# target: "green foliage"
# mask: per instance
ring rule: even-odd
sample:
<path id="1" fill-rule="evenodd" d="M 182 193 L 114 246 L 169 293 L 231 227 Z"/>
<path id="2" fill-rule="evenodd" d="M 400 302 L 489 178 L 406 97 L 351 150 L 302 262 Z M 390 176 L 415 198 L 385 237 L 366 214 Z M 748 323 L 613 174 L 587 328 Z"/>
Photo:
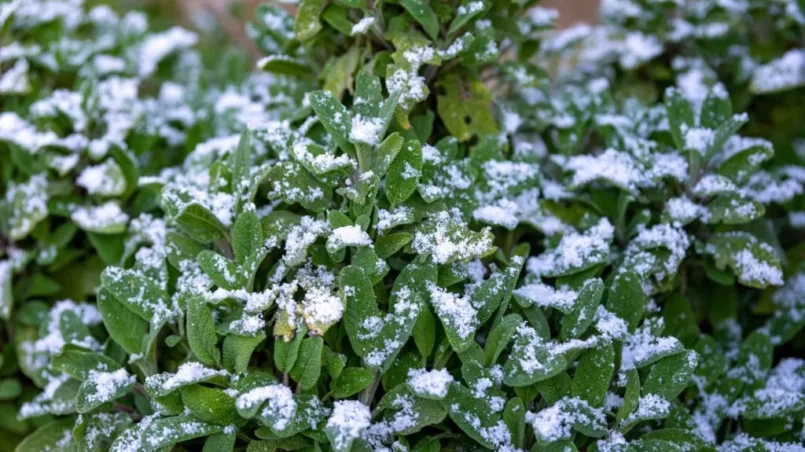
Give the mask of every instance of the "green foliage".
<path id="1" fill-rule="evenodd" d="M 0 448 L 21 450 L 410 451 L 465 450 L 536 451 L 801 450 L 805 405 L 803 215 L 804 173 L 799 153 L 803 50 L 798 49 L 805 18 L 797 2 L 603 2 L 601 25 L 552 31 L 556 13 L 531 2 L 301 0 L 294 16 L 278 5 L 262 4 L 246 30 L 264 56 L 251 73 L 239 73 L 222 52 L 210 68 L 194 47 L 199 36 L 179 28 L 150 33 L 145 16 L 72 2 L 0 1 L 0 20 L 7 43 L 0 86 L 0 177 L 4 181 L 0 209 Z"/>

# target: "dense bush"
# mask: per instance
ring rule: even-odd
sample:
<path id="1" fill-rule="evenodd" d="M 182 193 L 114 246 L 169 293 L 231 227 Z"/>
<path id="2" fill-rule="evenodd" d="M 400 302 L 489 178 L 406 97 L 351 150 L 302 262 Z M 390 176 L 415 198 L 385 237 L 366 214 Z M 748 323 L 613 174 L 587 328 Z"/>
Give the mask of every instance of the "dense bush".
<path id="1" fill-rule="evenodd" d="M 528 450 L 545 451 L 804 450 L 805 363 L 802 359 L 805 303 L 801 207 L 805 169 L 797 165 L 799 86 L 805 83 L 805 59 L 797 49 L 805 20 L 794 1 L 604 1 L 601 26 L 551 31 L 557 13 L 529 2 L 302 0 L 295 17 L 276 6 L 262 5 L 246 30 L 267 57 L 257 63 L 259 71 L 244 76 L 193 50 L 198 36 L 178 28 L 150 33 L 145 16 L 71 2 L 21 0 L 0 3 L 10 43 L 0 51 L 2 103 L 3 259 L 0 263 L 0 316 L 5 320 L 0 375 L 0 444 L 21 450 L 323 450 L 346 451 Z"/>

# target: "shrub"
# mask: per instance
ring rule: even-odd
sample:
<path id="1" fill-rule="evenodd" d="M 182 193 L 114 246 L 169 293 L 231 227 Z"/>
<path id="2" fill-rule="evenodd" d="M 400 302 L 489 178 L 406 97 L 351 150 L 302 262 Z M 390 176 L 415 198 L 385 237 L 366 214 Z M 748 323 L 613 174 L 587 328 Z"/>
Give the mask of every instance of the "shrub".
<path id="1" fill-rule="evenodd" d="M 794 158 L 774 157 L 777 141 L 788 147 L 797 131 L 763 127 L 766 73 L 777 74 L 772 61 L 732 80 L 721 77 L 733 60 L 718 58 L 718 42 L 750 25 L 749 12 L 780 18 L 779 10 L 748 2 L 702 2 L 696 8 L 669 2 L 604 1 L 605 22 L 597 28 L 550 32 L 556 13 L 527 2 L 379 2 L 302 0 L 295 18 L 277 6 L 262 5 L 247 30 L 266 56 L 246 78 L 206 68 L 192 49 L 190 35 L 177 29 L 118 42 L 121 26 L 104 33 L 90 27 L 97 16 L 116 17 L 107 9 L 65 14 L 43 25 L 25 22 L 26 3 L 5 3 L 16 43 L 55 27 L 53 48 L 70 48 L 62 40 L 87 38 L 99 48 L 121 58 L 127 78 L 46 66 L 31 76 L 51 82 L 22 94 L 8 123 L 29 125 L 36 147 L 7 138 L 3 163 L 10 252 L 1 266 L 7 342 L 3 350 L 1 428 L 20 435 L 39 425 L 19 446 L 20 450 L 66 449 L 374 450 L 802 450 L 805 376 L 801 331 L 805 321 L 799 208 L 805 174 Z M 40 118 L 36 104 L 69 94 L 76 107 Z M 104 116 L 98 106 L 119 104 L 121 89 L 99 90 L 109 83 L 132 87 L 125 110 Z M 47 163 L 59 155 L 75 155 L 76 166 L 61 174 Z M 684 57 L 698 70 L 693 90 L 688 67 L 662 67 Z M 111 205 L 122 219 L 109 227 L 87 227 L 107 217 Z M 113 130 L 108 160 L 92 151 Z M 782 43 L 791 24 L 775 23 L 768 31 Z M 77 91 L 49 91 L 64 76 Z M 680 46 L 679 26 L 700 41 Z M 67 139 L 85 141 L 69 149 L 53 144 Z M 69 270 L 61 288 L 56 260 Z M 69 266 L 74 258 L 98 263 Z M 82 128 L 75 117 L 93 118 Z M 758 45 L 753 37 L 734 42 Z"/>

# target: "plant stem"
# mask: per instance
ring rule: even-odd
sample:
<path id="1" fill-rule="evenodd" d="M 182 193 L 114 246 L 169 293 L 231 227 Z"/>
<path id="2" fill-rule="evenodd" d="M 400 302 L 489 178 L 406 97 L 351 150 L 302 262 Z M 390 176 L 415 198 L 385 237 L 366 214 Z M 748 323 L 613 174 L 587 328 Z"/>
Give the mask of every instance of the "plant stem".
<path id="1" fill-rule="evenodd" d="M 371 402 L 378 387 L 380 382 L 380 373 L 376 373 L 374 378 L 372 382 L 360 395 L 359 399 L 364 405 L 370 406 Z"/>

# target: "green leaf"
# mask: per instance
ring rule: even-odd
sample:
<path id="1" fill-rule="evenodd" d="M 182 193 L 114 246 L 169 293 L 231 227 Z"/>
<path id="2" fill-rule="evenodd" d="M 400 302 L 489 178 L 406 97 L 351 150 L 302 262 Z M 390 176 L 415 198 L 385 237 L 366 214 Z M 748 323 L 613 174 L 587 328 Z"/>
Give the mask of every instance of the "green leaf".
<path id="1" fill-rule="evenodd" d="M 342 292 L 345 296 L 347 309 L 344 317 L 345 329 L 355 352 L 362 357 L 370 369 L 380 369 L 389 366 L 412 332 L 426 294 L 428 285 L 435 284 L 437 274 L 436 267 L 430 264 L 409 263 L 399 274 L 392 289 L 389 305 L 389 313 L 382 314 L 377 306 L 371 282 L 362 269 L 352 266 L 342 269 L 339 279 Z M 391 348 L 388 344 L 396 345 Z"/>
<path id="2" fill-rule="evenodd" d="M 718 348 L 717 344 L 713 337 L 708 335 L 702 335 L 698 340 L 696 344 L 695 349 L 699 356 L 699 364 L 694 374 L 704 382 L 704 387 L 708 387 L 714 383 L 727 371 L 728 365 L 728 360 Z"/>
<path id="3" fill-rule="evenodd" d="M 306 209 L 316 212 L 324 210 L 330 202 L 332 195 L 332 189 L 317 179 L 300 164 L 294 161 L 282 161 L 272 166 L 267 175 L 267 182 L 270 188 L 268 198 L 274 200 L 280 200 L 289 204 L 299 204 Z"/>
<path id="4" fill-rule="evenodd" d="M 552 353 L 548 344 L 532 327 L 522 326 L 518 329 L 512 351 L 504 366 L 504 383 L 509 386 L 516 387 L 527 386 L 549 378 L 566 369 L 567 363 L 564 355 Z"/>
<path id="5" fill-rule="evenodd" d="M 625 321 L 630 331 L 634 331 L 637 327 L 642 317 L 645 304 L 645 295 L 640 278 L 633 271 L 627 271 L 618 274 L 614 279 L 609 292 L 606 304 L 606 309 Z"/>
<path id="6" fill-rule="evenodd" d="M 232 246 L 235 257 L 237 263 L 242 265 L 248 257 L 253 255 L 263 248 L 263 241 L 262 226 L 259 219 L 254 211 L 247 211 L 239 215 L 233 227 L 233 241 Z"/>
<path id="7" fill-rule="evenodd" d="M 339 399 L 348 397 L 358 393 L 368 386 L 374 378 L 373 374 L 368 370 L 364 368 L 352 367 L 346 367 L 332 383 L 332 394 L 334 398 Z"/>
<path id="8" fill-rule="evenodd" d="M 496 363 L 498 358 L 508 345 L 518 328 L 523 322 L 522 317 L 517 314 L 511 314 L 502 317 L 500 321 L 491 328 L 484 347 L 485 359 L 485 363 L 487 367 L 491 367 Z"/>
<path id="9" fill-rule="evenodd" d="M 96 303 L 106 330 L 113 340 L 125 350 L 128 354 L 140 354 L 142 350 L 142 340 L 148 332 L 148 326 L 140 317 L 114 298 L 107 289 L 101 288 L 98 294 Z"/>
<path id="10" fill-rule="evenodd" d="M 438 96 L 437 111 L 449 132 L 461 142 L 467 141 L 475 135 L 494 135 L 498 133 L 498 127 L 491 111 L 492 96 L 482 82 L 472 79 L 463 79 L 452 73 L 436 84 L 446 93 Z"/>
<path id="11" fill-rule="evenodd" d="M 182 401 L 188 410 L 190 415 L 202 421 L 223 426 L 241 423 L 243 420 L 238 413 L 235 407 L 235 399 L 229 395 L 222 389 L 214 388 L 198 385 L 193 385 L 185 388 L 182 392 Z"/>
<path id="12" fill-rule="evenodd" d="M 553 442 L 546 445 L 544 448 L 540 449 L 541 452 L 577 452 L 578 450 L 575 444 L 570 440 L 561 440 Z M 592 448 L 587 449 L 593 452 Z"/>
<path id="13" fill-rule="evenodd" d="M 413 338 L 418 351 L 426 359 L 430 356 L 436 341 L 436 333 L 437 329 L 435 317 L 427 305 L 422 307 L 413 330 Z"/>
<path id="14" fill-rule="evenodd" d="M 146 451 L 157 451 L 188 440 L 208 436 L 223 431 L 223 426 L 212 424 L 198 420 L 189 415 L 184 414 L 178 416 L 156 419 L 143 429 L 141 443 Z"/>
<path id="15" fill-rule="evenodd" d="M 755 387 L 761 383 L 767 371 L 771 368 L 774 352 L 774 346 L 769 336 L 764 332 L 760 330 L 756 330 L 743 340 L 739 348 L 734 368 L 729 371 L 728 375 L 732 378 L 736 378 L 748 387 Z"/>
<path id="16" fill-rule="evenodd" d="M 459 260 L 467 260 L 477 257 L 485 257 L 494 253 L 497 248 L 493 244 L 494 237 L 489 228 L 485 228 L 480 231 L 473 231 L 466 225 L 449 216 L 445 211 L 426 220 L 418 226 L 412 246 L 420 255 L 429 255 L 435 264 L 447 264 Z"/>
<path id="17" fill-rule="evenodd" d="M 513 447 L 522 448 L 525 440 L 526 429 L 525 428 L 525 416 L 526 412 L 525 405 L 521 399 L 517 397 L 509 399 L 504 409 L 503 416 L 503 420 L 511 434 Z"/>
<path id="18" fill-rule="evenodd" d="M 303 450 L 312 447 L 313 444 L 311 440 L 301 435 L 297 435 L 286 438 L 275 438 L 258 441 L 251 441 L 247 448 L 247 452 L 272 452 L 280 450 L 283 451 L 290 451 Z"/>
<path id="19" fill-rule="evenodd" d="M 186 326 L 188 343 L 195 356 L 203 363 L 209 365 L 216 365 L 220 362 L 221 356 L 217 345 L 218 339 L 212 312 L 204 300 L 202 296 L 190 296 L 186 298 L 187 315 Z"/>
<path id="20" fill-rule="evenodd" d="M 687 347 L 692 347 L 701 335 L 695 314 L 692 310 L 691 303 L 685 297 L 678 293 L 674 293 L 671 297 L 667 299 L 663 307 L 662 315 L 666 326 L 663 334 L 673 336 L 677 338 Z"/>
<path id="21" fill-rule="evenodd" d="M 44 424 L 29 435 L 16 447 L 15 452 L 39 452 L 51 450 L 62 450 L 64 438 L 70 438 L 74 422 L 72 419 L 61 419 Z"/>
<path id="22" fill-rule="evenodd" d="M 214 214 L 205 207 L 195 202 L 191 202 L 178 212 L 174 219 L 178 227 L 195 240 L 201 243 L 205 244 L 213 242 L 226 235 L 226 228 Z"/>
<path id="23" fill-rule="evenodd" d="M 403 429 L 396 433 L 402 436 L 417 433 L 425 426 L 437 424 L 441 423 L 445 418 L 447 414 L 443 407 L 445 400 L 437 401 L 420 398 L 413 395 L 407 384 L 401 383 L 393 388 L 382 397 L 375 410 L 384 410 L 387 418 L 391 418 L 394 414 L 399 413 L 404 416 L 406 412 L 411 412 L 419 414 L 415 418 L 403 425 Z"/>
<path id="24" fill-rule="evenodd" d="M 99 234 L 119 234 L 125 231 L 129 218 L 127 214 L 120 209 L 116 202 L 111 201 L 99 206 L 80 206 L 75 208 L 71 214 L 71 218 L 78 227 L 87 232 L 91 232 Z"/>
<path id="25" fill-rule="evenodd" d="M 350 154 L 354 154 L 354 147 L 348 138 L 351 127 L 350 119 L 351 117 L 348 111 L 331 92 L 325 91 L 315 91 L 310 93 L 309 97 L 311 106 L 320 122 L 325 129 L 330 135 L 336 144 L 345 152 Z"/>
<path id="26" fill-rule="evenodd" d="M 605 287 L 601 279 L 597 278 L 586 281 L 581 288 L 573 310 L 570 314 L 563 316 L 560 335 L 561 340 L 566 340 L 580 337 L 589 327 L 593 323 L 596 311 L 600 302 Z"/>
<path id="27" fill-rule="evenodd" d="M 156 279 L 146 276 L 143 272 L 132 269 L 122 269 L 115 267 L 107 267 L 101 275 L 101 286 L 120 303 L 143 319 L 150 321 L 157 315 L 164 315 L 167 296 L 165 290 Z"/>
<path id="28" fill-rule="evenodd" d="M 325 347 L 325 365 L 327 369 L 329 376 L 334 379 L 338 377 L 345 367 L 347 362 L 347 358 L 344 354 L 332 352 L 329 347 Z"/>
<path id="29" fill-rule="evenodd" d="M 805 409 L 805 396 L 794 390 L 776 388 L 776 389 L 756 391 L 745 400 L 743 415 L 744 419 L 748 419 L 753 420 L 782 418 L 786 416 L 795 415 Z"/>
<path id="30" fill-rule="evenodd" d="M 442 449 L 439 440 L 431 437 L 425 437 L 416 444 L 412 450 L 412 452 L 440 452 Z"/>
<path id="31" fill-rule="evenodd" d="M 663 440 L 668 441 L 678 446 L 683 450 L 701 450 L 705 451 L 712 447 L 693 430 L 689 430 L 674 428 L 663 428 L 665 429 L 656 430 L 646 433 L 641 436 L 641 440 Z"/>
<path id="32" fill-rule="evenodd" d="M 388 349 L 387 342 L 404 345 L 414 328 L 418 318 L 418 314 L 425 310 L 424 301 L 427 297 L 427 287 L 431 284 L 435 284 L 437 276 L 437 270 L 434 265 L 411 262 L 402 270 L 395 280 L 391 293 L 389 307 L 390 318 L 388 318 L 379 335 L 380 343 L 375 347 Z M 387 367 L 396 352 L 386 357 L 383 367 Z"/>
<path id="33" fill-rule="evenodd" d="M 665 107 L 668 119 L 670 131 L 677 148 L 682 149 L 685 147 L 685 137 L 683 131 L 695 125 L 693 109 L 688 101 L 679 89 L 673 88 L 669 88 L 665 94 Z"/>
<path id="34" fill-rule="evenodd" d="M 592 407 L 585 401 L 575 398 L 564 398 L 548 408 L 538 412 L 531 417 L 530 421 L 535 428 L 535 435 L 538 441 L 546 443 L 564 439 L 569 439 L 567 426 L 587 436 L 596 437 L 602 437 L 607 432 L 606 417 L 601 410 Z M 572 413 L 572 415 L 563 415 L 563 413 Z M 555 421 L 560 425 L 551 425 Z"/>
<path id="35" fill-rule="evenodd" d="M 745 113 L 741 115 L 734 115 L 716 129 L 714 133 L 712 142 L 706 152 L 707 158 L 712 157 L 721 151 L 728 139 L 736 133 L 743 125 L 747 123 L 749 118 Z"/>
<path id="36" fill-rule="evenodd" d="M 345 90 L 352 91 L 353 79 L 353 75 L 357 68 L 361 57 L 361 47 L 351 47 L 344 55 L 331 59 L 324 71 L 324 75 L 325 81 L 323 87 L 325 90 L 334 94 L 336 98 L 341 98 Z"/>
<path id="37" fill-rule="evenodd" d="M 13 271 L 11 262 L 7 260 L 0 261 L 0 318 L 6 320 L 10 317 L 14 301 L 12 289 L 12 281 Z"/>
<path id="38" fill-rule="evenodd" d="M 122 397 L 128 393 L 132 386 L 136 383 L 136 379 L 123 369 L 112 372 L 94 372 L 89 375 L 89 379 L 85 380 L 79 388 L 76 397 L 76 408 L 79 413 L 87 413 L 104 404 Z"/>
<path id="39" fill-rule="evenodd" d="M 311 68 L 308 63 L 301 59 L 292 57 L 285 55 L 271 55 L 261 59 L 257 63 L 257 67 L 261 70 L 275 74 L 293 76 L 303 78 L 308 78 L 312 77 Z"/>
<path id="40" fill-rule="evenodd" d="M 566 397 L 570 397 L 572 390 L 572 381 L 567 372 L 561 372 L 550 378 L 539 382 L 535 386 L 535 388 L 548 404 L 554 404 Z"/>
<path id="41" fill-rule="evenodd" d="M 621 431 L 627 432 L 640 423 L 646 421 L 665 419 L 671 414 L 671 404 L 660 396 L 655 394 L 648 394 L 639 398 L 637 402 L 637 408 L 628 416 L 623 419 L 620 427 Z"/>
<path id="42" fill-rule="evenodd" d="M 363 70 L 357 75 L 355 90 L 355 101 L 353 101 L 353 109 L 355 113 L 365 117 L 376 117 L 383 102 L 381 79 L 367 70 Z"/>
<path id="43" fill-rule="evenodd" d="M 175 268 L 179 268 L 182 260 L 195 260 L 198 254 L 205 249 L 203 245 L 188 237 L 177 232 L 170 231 L 166 235 L 166 243 L 167 259 Z"/>
<path id="44" fill-rule="evenodd" d="M 701 107 L 700 118 L 700 122 L 701 126 L 706 128 L 715 129 L 722 124 L 729 120 L 733 114 L 732 105 L 728 94 L 722 85 L 718 84 L 711 88 Z"/>
<path id="45" fill-rule="evenodd" d="M 223 256 L 213 251 L 205 250 L 198 254 L 197 259 L 201 268 L 216 286 L 229 290 L 235 290 L 240 284 L 240 273 L 235 263 Z"/>
<path id="46" fill-rule="evenodd" d="M 124 250 L 123 237 L 122 235 L 99 234 L 88 232 L 87 237 L 92 245 L 93 247 L 106 265 L 119 265 Z"/>
<path id="47" fill-rule="evenodd" d="M 761 242 L 751 234 L 744 232 L 734 231 L 713 234 L 709 239 L 707 247 L 699 251 L 708 254 L 712 254 L 717 268 L 721 270 L 728 266 L 735 272 L 739 282 L 744 285 L 756 288 L 764 288 L 770 285 L 779 285 L 783 284 L 781 264 L 774 249 L 766 243 Z"/>
<path id="48" fill-rule="evenodd" d="M 0 380 L 0 400 L 12 400 L 17 399 L 21 395 L 22 391 L 22 386 L 19 381 L 13 378 L 7 378 Z"/>
<path id="49" fill-rule="evenodd" d="M 2 221 L 7 224 L 8 237 L 15 242 L 27 237 L 39 222 L 43 221 L 48 215 L 47 205 L 48 199 L 48 181 L 45 173 L 32 176 L 25 183 L 9 183 L 5 191 L 5 200 L 7 204 L 8 216 Z"/>
<path id="50" fill-rule="evenodd" d="M 450 385 L 446 398 L 442 401 L 442 405 L 452 420 L 471 438 L 483 446 L 493 450 L 496 446 L 490 440 L 490 436 L 484 433 L 497 427 L 501 419 L 500 414 L 490 410 L 486 400 L 474 396 L 472 391 L 460 384 L 455 383 Z"/>
<path id="51" fill-rule="evenodd" d="M 667 357 L 654 364 L 645 380 L 642 388 L 643 394 L 656 394 L 661 396 L 668 400 L 672 400 L 690 384 L 690 380 L 698 364 L 698 358 L 696 353 L 692 351 L 687 352 Z"/>
<path id="52" fill-rule="evenodd" d="M 640 380 L 637 370 L 633 369 L 625 372 L 626 388 L 624 394 L 624 402 L 617 412 L 616 417 L 617 422 L 620 423 L 630 415 L 637 410 L 639 403 L 641 391 Z"/>
<path id="53" fill-rule="evenodd" d="M 234 451 L 234 447 L 237 439 L 236 433 L 229 434 L 225 432 L 222 433 L 214 434 L 207 437 L 203 447 L 202 452 L 230 452 Z"/>
<path id="54" fill-rule="evenodd" d="M 413 18 L 420 24 L 431 39 L 436 40 L 439 34 L 439 22 L 436 15 L 426 0 L 401 0 L 400 3 Z"/>
<path id="55" fill-rule="evenodd" d="M 318 34 L 322 27 L 320 20 L 320 16 L 327 4 L 327 0 L 303 0 L 299 3 L 294 24 L 294 31 L 296 39 L 303 41 L 309 40 Z"/>
<path id="56" fill-rule="evenodd" d="M 87 379 L 92 371 L 113 371 L 119 369 L 120 365 L 113 359 L 95 352 L 85 351 L 77 349 L 64 349 L 61 353 L 55 356 L 51 360 L 51 365 L 56 370 L 62 372 L 74 378 L 82 381 Z"/>
<path id="57" fill-rule="evenodd" d="M 765 213 L 765 209 L 763 205 L 755 201 L 743 198 L 737 195 L 717 195 L 707 206 L 710 215 L 707 219 L 707 223 L 714 224 L 722 223 L 730 225 L 743 224 L 762 217 Z"/>
<path id="58" fill-rule="evenodd" d="M 468 0 L 458 7 L 456 16 L 452 21 L 448 30 L 448 34 L 451 35 L 461 28 L 474 18 L 485 11 L 490 6 L 486 3 L 478 0 Z"/>
<path id="59" fill-rule="evenodd" d="M 380 311 L 377 306 L 371 281 L 362 269 L 356 266 L 348 266 L 341 270 L 339 277 L 339 284 L 346 301 L 346 311 L 343 319 L 346 331 L 353 349 L 361 357 L 367 356 L 372 347 L 372 340 L 368 338 L 364 325 L 365 319 L 381 318 Z"/>
<path id="60" fill-rule="evenodd" d="M 265 332 L 261 331 L 255 336 L 243 336 L 232 334 L 226 336 L 223 343 L 223 365 L 231 372 L 238 374 L 246 372 L 253 353 L 256 348 L 266 337 Z"/>
<path id="61" fill-rule="evenodd" d="M 128 414 L 124 413 L 96 413 L 94 414 L 86 414 L 76 419 L 72 433 L 73 443 L 79 445 L 79 450 L 85 451 L 100 450 L 108 450 L 113 440 L 120 435 L 123 431 L 131 426 L 132 420 Z"/>
<path id="62" fill-rule="evenodd" d="M 322 19 L 339 32 L 344 35 L 350 35 L 354 23 L 348 19 L 349 10 L 342 6 L 335 4 L 329 4 L 322 14 Z"/>
<path id="63" fill-rule="evenodd" d="M 422 168 L 422 150 L 419 141 L 408 141 L 388 168 L 388 172 L 386 180 L 386 195 L 389 201 L 393 206 L 403 202 L 409 198 L 416 190 Z"/>
<path id="64" fill-rule="evenodd" d="M 273 356 L 275 365 L 282 373 L 289 373 L 294 366 L 298 356 L 301 343 L 307 332 L 306 325 L 300 324 L 292 340 L 286 342 L 278 339 L 274 341 L 274 351 Z"/>
<path id="65" fill-rule="evenodd" d="M 384 176 L 403 148 L 404 139 L 399 133 L 395 132 L 387 137 L 377 148 L 372 171 L 379 177 Z M 420 170 L 421 168 L 421 148 L 420 150 Z"/>
<path id="66" fill-rule="evenodd" d="M 300 347 L 299 356 L 290 372 L 290 376 L 297 382 L 302 390 L 306 390 L 315 386 L 320 376 L 322 364 L 321 361 L 322 357 L 323 339 L 320 337 L 311 337 L 303 340 Z"/>
<path id="67" fill-rule="evenodd" d="M 285 240 L 291 228 L 300 224 L 301 220 L 299 215 L 287 211 L 279 210 L 274 210 L 261 218 L 262 229 L 264 238 L 268 238 L 275 237 L 279 240 Z"/>
<path id="68" fill-rule="evenodd" d="M 375 250 L 378 256 L 382 259 L 387 259 L 413 240 L 412 234 L 405 232 L 395 232 L 377 238 L 375 242 Z"/>
<path id="69" fill-rule="evenodd" d="M 593 407 L 600 407 L 604 404 L 612 375 L 615 367 L 615 352 L 612 344 L 607 344 L 584 352 L 578 362 L 572 385 L 572 395 L 586 401 Z"/>
<path id="70" fill-rule="evenodd" d="M 716 172 L 720 175 L 724 176 L 737 183 L 742 184 L 748 181 L 751 176 L 756 173 L 763 163 L 774 156 L 774 151 L 771 143 L 762 139 L 753 139 L 755 140 L 741 142 L 744 146 L 723 156 L 718 160 Z"/>
<path id="71" fill-rule="evenodd" d="M 241 135 L 240 139 L 236 148 L 230 153 L 228 162 L 230 171 L 232 176 L 231 182 L 233 191 L 238 197 L 238 206 L 237 211 L 240 211 L 240 205 L 243 201 L 242 194 L 247 191 L 245 184 L 248 184 L 251 164 L 251 148 L 250 135 L 248 131 L 244 131 Z"/>

